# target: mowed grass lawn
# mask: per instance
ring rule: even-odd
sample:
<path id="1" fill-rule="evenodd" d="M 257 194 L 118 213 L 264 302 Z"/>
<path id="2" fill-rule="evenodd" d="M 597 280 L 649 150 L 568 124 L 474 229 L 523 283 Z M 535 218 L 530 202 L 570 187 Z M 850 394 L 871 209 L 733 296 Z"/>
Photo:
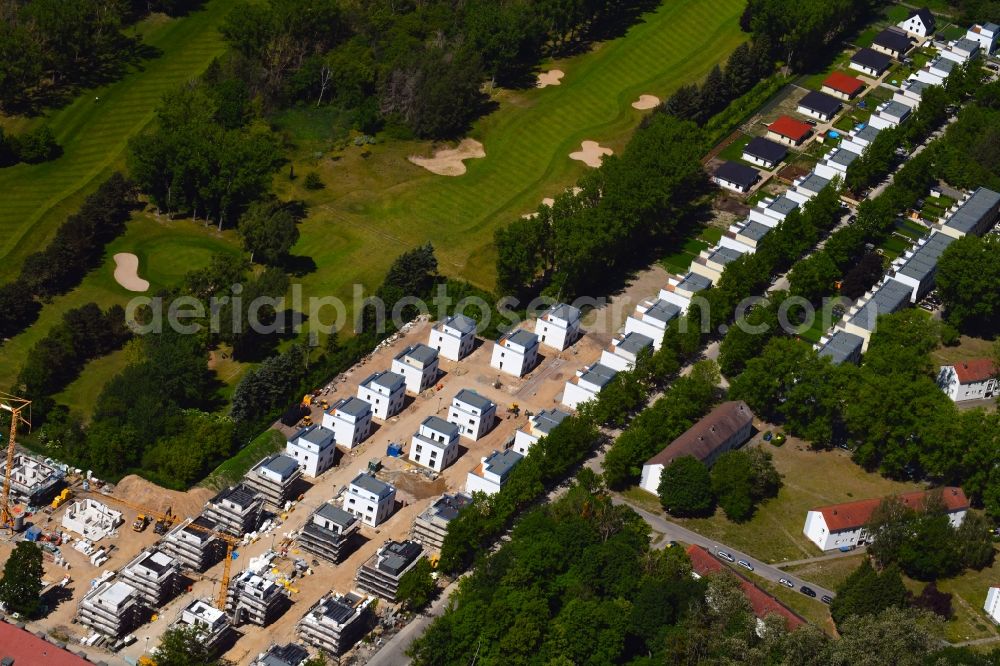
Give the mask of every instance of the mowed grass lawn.
<path id="1" fill-rule="evenodd" d="M 775 466 L 782 476 L 783 485 L 777 497 L 761 504 L 751 520 L 741 525 L 728 520 L 720 508 L 711 518 L 695 519 L 680 519 L 670 518 L 703 535 L 720 541 L 770 563 L 801 560 L 819 556 L 823 553 L 803 535 L 802 530 L 809 509 L 826 505 L 888 495 L 915 489 L 918 485 L 895 482 L 865 471 L 853 462 L 845 451 L 811 451 L 805 442 L 790 436 L 781 448 L 761 442 L 759 434 L 749 446 L 762 446 L 772 453 Z"/>
<path id="2" fill-rule="evenodd" d="M 0 280 L 7 281 L 16 275 L 25 256 L 47 244 L 67 215 L 77 210 L 85 197 L 111 172 L 124 167 L 124 153 L 128 139 L 144 128 L 153 118 L 154 111 L 163 95 L 202 72 L 224 47 L 218 28 L 228 11 L 236 4 L 235 0 L 209 0 L 202 9 L 178 20 L 157 15 L 141 23 L 136 29 L 144 44 L 160 51 L 158 56 L 147 60 L 120 80 L 107 86 L 83 92 L 69 105 L 36 119 L 5 119 L 3 125 L 20 130 L 42 123 L 48 124 L 65 153 L 57 160 L 37 165 L 21 165 L 0 169 L 0 191 L 3 203 L 0 207 Z"/>
<path id="3" fill-rule="evenodd" d="M 435 245 L 442 272 L 490 288 L 495 280 L 493 233 L 498 226 L 536 209 L 541 200 L 573 184 L 588 167 L 567 157 L 584 140 L 594 140 L 620 153 L 643 114 L 630 106 L 643 93 L 665 98 L 681 85 L 701 79 L 745 38 L 737 24 L 744 3 L 740 0 L 669 1 L 631 27 L 625 36 L 596 46 L 591 52 L 543 66 L 566 72 L 560 86 L 494 93 L 499 108 L 473 125 L 468 135 L 484 143 L 486 158 L 466 161 L 467 174 L 457 177 L 435 176 L 405 160 L 411 154 L 428 155 L 440 147 L 418 142 L 391 141 L 364 148 L 350 146 L 331 159 L 304 155 L 295 164 L 297 175 L 317 169 L 327 188 L 313 193 L 301 188 L 302 177 L 291 183 L 284 172 L 275 179 L 284 196 L 302 198 L 312 206 L 310 215 L 301 226 L 302 237 L 294 252 L 314 258 L 318 269 L 304 278 L 305 294 L 349 296 L 355 282 L 371 290 L 378 285 L 392 260 L 401 252 L 430 240 Z"/>

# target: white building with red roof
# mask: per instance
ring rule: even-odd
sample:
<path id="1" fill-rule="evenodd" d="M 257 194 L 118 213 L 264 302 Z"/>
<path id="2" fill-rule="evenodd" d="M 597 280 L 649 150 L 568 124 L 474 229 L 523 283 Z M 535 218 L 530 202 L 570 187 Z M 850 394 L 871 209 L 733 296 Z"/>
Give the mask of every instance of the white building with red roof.
<path id="1" fill-rule="evenodd" d="M 826 551 L 863 545 L 868 541 L 865 526 L 884 498 L 874 498 L 817 508 L 808 512 L 803 530 L 804 534 L 822 550 Z M 932 493 L 939 492 L 953 527 L 961 525 L 969 508 L 969 502 L 961 488 L 953 487 L 945 487 L 937 490 L 908 492 L 897 496 L 908 507 L 918 511 L 923 510 L 927 497 Z"/>
<path id="2" fill-rule="evenodd" d="M 997 394 L 998 384 L 998 371 L 991 359 L 985 358 L 978 358 L 950 365 L 941 366 L 937 381 L 939 386 L 955 403 L 971 400 L 980 400 L 993 398 Z"/>

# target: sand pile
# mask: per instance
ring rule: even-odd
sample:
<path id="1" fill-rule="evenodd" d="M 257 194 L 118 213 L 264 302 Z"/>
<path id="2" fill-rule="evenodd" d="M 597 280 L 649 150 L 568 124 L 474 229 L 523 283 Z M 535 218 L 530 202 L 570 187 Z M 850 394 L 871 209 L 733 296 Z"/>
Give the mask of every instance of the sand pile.
<path id="1" fill-rule="evenodd" d="M 561 80 L 564 76 L 564 71 L 553 69 L 538 75 L 536 86 L 539 88 L 544 88 L 550 86 L 557 86 L 561 84 Z"/>
<path id="2" fill-rule="evenodd" d="M 610 148 L 604 147 L 594 141 L 584 140 L 581 145 L 581 150 L 570 153 L 569 158 L 583 162 L 587 165 L 595 168 L 600 166 L 604 156 L 614 154 Z"/>
<path id="3" fill-rule="evenodd" d="M 486 154 L 483 145 L 475 140 L 467 138 L 462 140 L 455 149 L 443 149 L 436 151 L 433 157 L 411 156 L 407 159 L 412 163 L 426 169 L 434 174 L 446 176 L 461 176 L 467 172 L 463 160 L 483 158 Z"/>
<path id="4" fill-rule="evenodd" d="M 184 517 L 193 517 L 199 514 L 204 507 L 205 503 L 216 494 L 211 490 L 199 487 L 193 488 L 186 492 L 175 491 L 163 488 L 136 475 L 127 475 L 115 487 L 114 496 L 123 498 L 134 504 L 163 512 L 170 508 L 173 515 Z"/>
<path id="5" fill-rule="evenodd" d="M 149 288 L 149 282 L 143 279 L 138 276 L 138 269 L 139 259 L 135 254 L 129 253 L 118 253 L 113 256 L 116 266 L 114 272 L 114 278 L 121 286 L 130 291 L 137 292 L 146 292 Z"/>
<path id="6" fill-rule="evenodd" d="M 655 96 L 647 94 L 642 94 L 638 100 L 632 103 L 632 107 L 638 110 L 646 110 L 654 108 L 660 104 L 660 100 Z"/>

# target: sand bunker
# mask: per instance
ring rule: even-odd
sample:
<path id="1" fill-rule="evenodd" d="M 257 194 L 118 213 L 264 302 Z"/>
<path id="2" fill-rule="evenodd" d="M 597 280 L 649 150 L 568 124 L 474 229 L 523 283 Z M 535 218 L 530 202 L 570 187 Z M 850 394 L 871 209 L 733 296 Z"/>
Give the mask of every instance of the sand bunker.
<path id="1" fill-rule="evenodd" d="M 561 80 L 564 76 L 564 72 L 560 70 L 555 69 L 539 74 L 536 85 L 539 88 L 544 88 L 548 86 L 560 86 Z"/>
<path id="2" fill-rule="evenodd" d="M 138 276 L 138 269 L 139 259 L 135 254 L 129 253 L 118 253 L 113 256 L 116 266 L 114 272 L 114 278 L 121 286 L 130 291 L 137 292 L 144 292 L 148 290 L 150 285 L 148 281 Z"/>
<path id="3" fill-rule="evenodd" d="M 461 176 L 467 172 L 463 160 L 470 159 L 482 158 L 486 155 L 483 145 L 475 140 L 467 138 L 462 140 L 456 148 L 438 150 L 432 157 L 411 156 L 407 159 L 412 163 L 438 175 L 449 176 Z"/>
<path id="4" fill-rule="evenodd" d="M 604 156 L 614 154 L 610 148 L 604 147 L 594 141 L 584 140 L 581 145 L 581 150 L 570 153 L 569 158 L 581 161 L 591 167 L 599 167 Z"/>
<path id="5" fill-rule="evenodd" d="M 644 94 L 640 96 L 638 100 L 632 103 L 632 107 L 638 110 L 646 110 L 651 109 L 660 104 L 660 100 L 655 96 L 647 94 Z"/>

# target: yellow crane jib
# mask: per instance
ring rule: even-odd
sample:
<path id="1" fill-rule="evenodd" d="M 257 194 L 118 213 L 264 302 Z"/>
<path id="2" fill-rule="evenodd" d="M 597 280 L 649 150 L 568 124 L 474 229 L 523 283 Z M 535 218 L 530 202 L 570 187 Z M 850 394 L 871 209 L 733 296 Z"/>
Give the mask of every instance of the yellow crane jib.
<path id="1" fill-rule="evenodd" d="M 23 425 L 30 429 L 30 409 L 31 401 L 2 392 L 0 392 L 0 411 L 10 413 L 10 425 L 3 485 L 0 501 L 0 528 L 5 527 L 13 531 L 14 521 L 9 505 L 10 481 L 16 445 L 16 437 L 18 428 Z M 27 409 L 29 416 L 23 415 Z"/>

